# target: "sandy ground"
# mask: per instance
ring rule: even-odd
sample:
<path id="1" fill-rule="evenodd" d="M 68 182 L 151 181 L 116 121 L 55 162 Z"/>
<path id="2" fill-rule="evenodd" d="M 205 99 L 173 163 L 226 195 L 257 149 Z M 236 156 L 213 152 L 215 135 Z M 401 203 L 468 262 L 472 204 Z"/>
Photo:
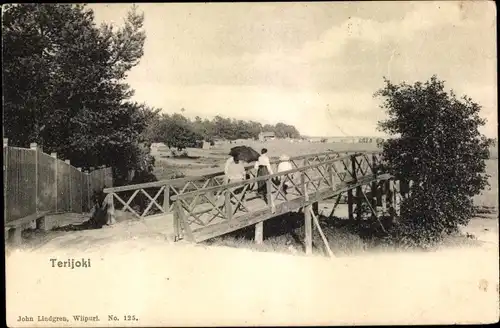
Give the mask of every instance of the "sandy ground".
<path id="1" fill-rule="evenodd" d="M 113 227 L 93 231 L 63 232 L 33 250 L 14 250 L 6 259 L 7 297 L 7 322 L 9 326 L 33 326 L 33 322 L 16 322 L 18 316 L 32 316 L 37 326 L 155 326 L 230 325 L 372 324 L 485 323 L 499 321 L 498 221 L 494 219 L 473 220 L 467 231 L 476 234 L 483 246 L 445 249 L 436 252 L 364 254 L 330 259 L 317 256 L 310 257 L 258 252 L 242 249 L 169 243 L 161 232 L 162 221 L 138 222 L 123 220 Z M 91 267 L 70 269 L 51 266 L 51 258 L 65 261 L 69 258 L 90 259 Z M 69 322 L 36 322 L 38 316 L 66 316 Z M 99 322 L 90 321 L 84 324 L 74 321 L 73 315 L 99 316 Z M 135 315 L 138 321 L 124 321 L 124 315 Z M 108 321 L 108 315 L 116 315 L 120 321 Z"/>
<path id="2" fill-rule="evenodd" d="M 164 219 L 133 220 L 120 216 L 116 225 L 97 230 L 69 232 L 54 232 L 32 236 L 26 249 L 9 251 L 6 261 L 7 297 L 7 323 L 11 327 L 55 326 L 124 326 L 263 325 L 420 324 L 443 323 L 491 323 L 499 320 L 498 218 L 473 220 L 465 230 L 476 235 L 482 246 L 448 248 L 433 252 L 370 252 L 330 259 L 318 256 L 310 257 L 258 252 L 245 249 L 172 243 L 168 235 L 172 228 Z M 307 149 L 307 153 L 322 151 L 328 145 L 303 143 L 289 148 L 277 143 L 265 143 L 270 152 L 278 156 L 283 152 L 295 156 Z M 201 175 L 200 169 L 215 171 L 213 165 L 222 163 L 230 146 L 212 153 L 204 167 L 191 161 L 191 167 L 183 167 Z M 52 266 L 51 258 L 63 261 L 69 258 L 90 259 L 91 267 L 74 269 Z M 84 215 L 50 216 L 50 226 L 82 222 L 88 218 Z M 480 199 L 488 198 L 498 209 L 498 184 Z M 38 316 L 65 316 L 68 322 L 37 322 Z M 98 316 L 100 321 L 89 321 L 84 324 L 74 320 L 73 315 Z M 34 322 L 16 322 L 18 316 L 33 316 Z M 124 315 L 134 315 L 138 320 L 124 321 Z M 207 151 L 200 151 L 190 156 L 205 156 Z M 116 315 L 119 321 L 108 320 L 108 315 Z M 175 160 L 171 164 L 182 166 L 184 162 Z M 329 204 L 319 209 L 328 211 Z M 257 143 L 253 147 L 258 150 L 261 145 Z"/>

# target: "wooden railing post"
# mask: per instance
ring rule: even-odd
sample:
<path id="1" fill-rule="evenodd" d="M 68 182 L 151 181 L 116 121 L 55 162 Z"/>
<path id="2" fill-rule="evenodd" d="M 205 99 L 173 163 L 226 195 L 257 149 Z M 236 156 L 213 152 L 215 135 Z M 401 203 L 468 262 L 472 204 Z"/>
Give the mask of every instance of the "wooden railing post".
<path id="1" fill-rule="evenodd" d="M 174 201 L 174 209 L 173 207 L 174 213 L 173 227 L 174 229 L 174 241 L 177 241 L 182 238 L 181 233 L 182 233 L 181 229 L 180 220 L 181 215 L 180 211 L 182 211 L 182 207 L 179 200 Z"/>
<path id="2" fill-rule="evenodd" d="M 163 196 L 163 209 L 165 213 L 168 213 L 170 210 L 170 185 L 166 185 L 164 189 Z"/>
<path id="3" fill-rule="evenodd" d="M 54 159 L 54 177 L 55 181 L 54 185 L 55 203 L 55 211 L 57 214 L 58 208 L 58 164 L 57 153 L 53 152 L 50 156 Z"/>
<path id="4" fill-rule="evenodd" d="M 35 158 L 35 209 L 37 213 L 38 211 L 38 154 L 37 143 L 31 143 L 30 145 L 30 149 L 33 150 L 34 150 Z"/>
<path id="5" fill-rule="evenodd" d="M 272 196 L 272 186 L 271 184 L 272 182 L 270 178 L 269 177 L 266 181 L 266 198 L 268 206 L 272 208 L 274 207 L 274 204 Z"/>
<path id="6" fill-rule="evenodd" d="M 300 178 L 302 190 L 304 196 L 307 202 L 308 198 L 308 182 L 306 182 L 306 178 L 305 173 L 303 168 L 300 172 Z"/>
<path id="7" fill-rule="evenodd" d="M 231 194 L 229 188 L 226 188 L 225 193 L 225 207 L 227 219 L 230 220 L 232 219 L 232 209 L 231 198 Z"/>
<path id="8" fill-rule="evenodd" d="M 116 223 L 115 211 L 114 206 L 114 195 L 113 193 L 109 193 L 106 197 L 104 201 L 107 205 L 107 211 L 106 213 L 107 219 L 106 221 L 108 225 L 112 225 Z"/>
<path id="9" fill-rule="evenodd" d="M 177 212 L 178 212 L 177 217 L 177 218 L 179 225 L 178 230 L 183 239 L 185 233 L 186 236 L 188 241 L 192 242 L 196 241 L 187 221 L 187 219 L 181 204 L 180 200 L 176 200 L 174 205 Z"/>
<path id="10" fill-rule="evenodd" d="M 336 188 L 335 183 L 335 174 L 334 167 L 335 163 L 330 163 L 329 168 L 329 175 L 331 187 L 332 192 L 333 190 L 334 192 Z"/>

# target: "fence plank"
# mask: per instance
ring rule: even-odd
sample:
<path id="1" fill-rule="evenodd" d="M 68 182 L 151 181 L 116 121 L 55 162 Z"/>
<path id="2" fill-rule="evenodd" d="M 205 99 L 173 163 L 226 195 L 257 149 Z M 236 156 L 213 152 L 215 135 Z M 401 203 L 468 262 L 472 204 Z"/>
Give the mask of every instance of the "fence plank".
<path id="1" fill-rule="evenodd" d="M 7 221 L 8 204 L 7 199 L 7 187 L 8 183 L 7 176 L 7 163 L 8 163 L 7 159 L 9 155 L 8 154 L 8 139 L 4 137 L 3 142 L 3 178 L 4 184 L 3 188 L 4 196 L 4 225 Z"/>
<path id="2" fill-rule="evenodd" d="M 32 143 L 31 148 L 10 147 L 4 141 L 3 157 L 4 175 L 4 223 L 11 222 L 34 214 L 38 211 L 49 212 L 70 212 L 81 213 L 90 210 L 90 196 L 92 191 L 112 186 L 112 168 L 101 168 L 88 174 L 59 159 L 56 153 L 49 155 L 38 149 Z"/>
<path id="3" fill-rule="evenodd" d="M 38 151 L 37 153 L 38 159 L 37 158 L 38 167 L 37 171 L 38 177 L 38 182 L 37 186 L 38 190 L 38 211 L 45 211 L 56 212 L 56 181 L 54 173 L 56 169 L 55 165 L 56 159 L 42 152 Z"/>
<path id="4" fill-rule="evenodd" d="M 82 211 L 81 201 L 82 197 L 82 177 L 81 173 L 76 167 L 70 166 L 70 195 L 71 203 L 70 201 L 71 209 L 70 207 L 71 212 L 77 213 L 81 213 Z"/>
<path id="5" fill-rule="evenodd" d="M 6 223 L 27 216 L 36 212 L 36 174 L 35 167 L 36 153 L 29 149 L 13 147 L 8 147 L 7 170 L 7 204 Z"/>
<path id="6" fill-rule="evenodd" d="M 58 212 L 65 212 L 69 211 L 69 197 L 70 193 L 69 186 L 69 165 L 62 160 L 58 160 L 57 164 L 58 168 L 57 174 L 58 174 L 57 182 L 58 196 Z"/>
<path id="7" fill-rule="evenodd" d="M 82 172 L 82 185 L 81 183 L 82 191 L 82 211 L 84 212 L 88 212 L 90 209 L 89 198 L 88 194 L 89 190 L 88 185 L 88 176 L 87 172 Z"/>

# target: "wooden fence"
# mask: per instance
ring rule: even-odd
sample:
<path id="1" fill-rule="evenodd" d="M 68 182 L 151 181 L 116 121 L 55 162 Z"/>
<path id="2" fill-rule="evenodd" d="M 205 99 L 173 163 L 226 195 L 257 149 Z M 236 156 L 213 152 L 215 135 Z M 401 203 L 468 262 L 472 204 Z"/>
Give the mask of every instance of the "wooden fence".
<path id="1" fill-rule="evenodd" d="M 64 212 L 83 213 L 89 211 L 92 205 L 91 196 L 94 191 L 103 188 L 112 186 L 112 168 L 100 168 L 86 172 L 71 165 L 69 160 L 64 161 L 57 158 L 56 152 L 49 155 L 39 150 L 34 142 L 29 149 L 8 146 L 8 141 L 4 139 L 3 149 L 4 195 L 4 223 L 11 222 L 39 212 L 59 213 Z"/>

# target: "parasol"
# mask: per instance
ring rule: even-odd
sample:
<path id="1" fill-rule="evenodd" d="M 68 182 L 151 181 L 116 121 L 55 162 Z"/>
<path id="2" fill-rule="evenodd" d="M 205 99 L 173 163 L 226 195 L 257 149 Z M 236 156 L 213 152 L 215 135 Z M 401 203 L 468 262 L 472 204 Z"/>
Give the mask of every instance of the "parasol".
<path id="1" fill-rule="evenodd" d="M 230 149 L 229 155 L 233 156 L 237 155 L 239 159 L 248 163 L 252 162 L 257 161 L 260 155 L 259 153 L 252 148 L 247 146 L 237 146 Z"/>

